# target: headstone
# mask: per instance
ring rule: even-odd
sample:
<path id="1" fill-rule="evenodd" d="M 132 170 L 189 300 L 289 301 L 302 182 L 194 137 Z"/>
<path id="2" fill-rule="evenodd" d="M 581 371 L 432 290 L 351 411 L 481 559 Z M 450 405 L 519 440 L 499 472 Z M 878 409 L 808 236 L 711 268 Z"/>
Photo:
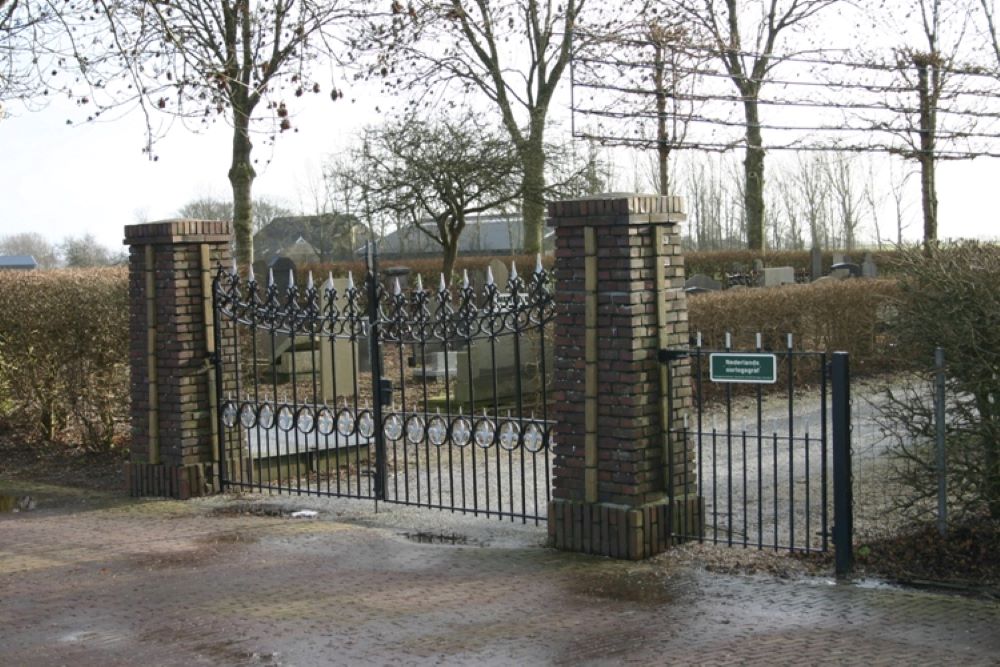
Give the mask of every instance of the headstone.
<path id="1" fill-rule="evenodd" d="M 331 343 L 328 338 L 320 337 L 313 340 L 307 335 L 297 335 L 294 339 L 286 334 L 271 335 L 267 330 L 257 330 L 257 349 L 266 357 L 261 360 L 262 368 L 267 368 L 273 363 L 274 373 L 287 376 L 294 370 L 296 374 L 312 373 L 315 365 L 322 389 L 324 401 L 331 403 L 333 399 L 334 386 L 338 397 L 353 396 L 355 391 L 355 358 L 359 374 L 370 369 L 367 339 L 357 341 L 353 346 L 350 340 L 336 339 Z M 338 305 L 342 305 L 347 283 L 346 279 L 340 278 L 333 281 L 338 297 Z M 278 274 L 274 278 L 277 285 Z"/>
<path id="2" fill-rule="evenodd" d="M 540 337 L 536 334 L 527 334 L 520 337 L 520 368 L 515 364 L 514 343 L 515 337 L 510 335 L 499 336 L 492 344 L 487 338 L 473 341 L 472 346 L 457 350 L 457 362 L 458 372 L 453 383 L 455 394 L 454 399 L 468 408 L 474 395 L 477 405 L 493 402 L 495 385 L 495 400 L 502 406 L 517 399 L 517 382 L 520 377 L 522 395 L 528 396 L 541 390 L 541 350 Z M 550 336 L 545 345 L 547 384 L 551 377 L 554 362 L 552 341 Z"/>
<path id="3" fill-rule="evenodd" d="M 493 275 L 494 281 L 500 292 L 506 292 L 509 278 L 509 270 L 507 264 L 499 259 L 494 259 L 489 262 L 488 266 Z"/>
<path id="4" fill-rule="evenodd" d="M 824 275 L 823 272 L 823 257 L 822 250 L 817 247 L 813 247 L 810 252 L 810 280 L 813 281 L 817 280 Z"/>
<path id="5" fill-rule="evenodd" d="M 722 289 L 722 283 L 704 274 L 694 274 L 685 281 L 685 292 L 690 293 L 698 293 L 714 291 L 718 291 Z"/>
<path id="6" fill-rule="evenodd" d="M 409 279 L 411 272 L 411 268 L 404 266 L 392 266 L 380 271 L 385 278 L 385 284 L 391 293 L 394 288 L 395 283 L 397 280 L 402 291 L 407 291 L 409 284 Z"/>
<path id="7" fill-rule="evenodd" d="M 795 284 L 795 274 L 794 267 L 788 266 L 783 267 L 773 267 L 765 268 L 763 272 L 763 287 L 771 287 L 786 284 Z"/>
<path id="8" fill-rule="evenodd" d="M 764 264 L 763 260 L 759 258 L 755 258 L 753 261 L 753 271 L 758 273 L 764 270 Z"/>
<path id="9" fill-rule="evenodd" d="M 268 269 L 273 273 L 275 286 L 278 288 L 278 293 L 279 299 L 283 299 L 289 286 L 289 282 L 290 272 L 294 272 L 296 267 L 295 263 L 290 259 L 286 257 L 277 257 L 269 262 Z M 268 273 L 264 271 L 263 275 L 256 276 L 259 285 L 265 288 L 268 286 Z"/>
<path id="10" fill-rule="evenodd" d="M 862 277 L 867 278 L 876 278 L 878 275 L 878 271 L 871 252 L 867 252 L 862 263 L 861 268 Z"/>
<path id="11" fill-rule="evenodd" d="M 414 376 L 418 378 L 434 379 L 439 380 L 447 376 L 455 379 L 458 373 L 458 354 L 455 350 L 447 351 L 440 350 L 428 351 L 422 354 L 417 351 L 414 355 Z"/>
<path id="12" fill-rule="evenodd" d="M 833 252 L 832 255 L 832 264 L 842 264 L 849 261 L 844 253 L 840 252 Z"/>

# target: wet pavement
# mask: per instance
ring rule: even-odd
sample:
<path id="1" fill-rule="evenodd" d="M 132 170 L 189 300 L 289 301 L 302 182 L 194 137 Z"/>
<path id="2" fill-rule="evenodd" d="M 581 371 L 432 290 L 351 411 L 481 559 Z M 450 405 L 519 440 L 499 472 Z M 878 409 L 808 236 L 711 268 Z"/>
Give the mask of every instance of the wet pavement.
<path id="1" fill-rule="evenodd" d="M 543 547 L 544 528 L 396 507 L 374 511 L 371 504 L 343 500 L 218 498 L 186 502 L 142 500 L 38 486 L 0 491 L 33 496 L 38 506 L 30 511 L 0 514 L 0 665 L 134 665 L 549 664 L 1000 664 L 1000 603 L 992 600 L 813 577 L 787 579 L 717 574 L 663 557 L 640 564 L 556 552 Z M 288 513 L 301 507 L 316 510 L 316 518 L 294 519 Z"/>

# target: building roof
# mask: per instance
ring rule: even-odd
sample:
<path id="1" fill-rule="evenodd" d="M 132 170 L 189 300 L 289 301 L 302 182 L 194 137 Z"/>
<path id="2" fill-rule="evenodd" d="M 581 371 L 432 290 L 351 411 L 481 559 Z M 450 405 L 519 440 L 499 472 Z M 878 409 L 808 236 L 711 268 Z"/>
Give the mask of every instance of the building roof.
<path id="1" fill-rule="evenodd" d="M 8 256 L 0 256 L 0 268 L 34 269 L 39 265 L 32 255 L 10 255 Z"/>
<path id="2" fill-rule="evenodd" d="M 520 252 L 523 248 L 523 226 L 519 215 L 483 215 L 469 219 L 459 238 L 459 252 L 470 254 L 506 254 Z M 394 255 L 409 256 L 441 253 L 441 247 L 427 234 L 413 226 L 407 226 L 396 230 L 386 235 L 380 243 L 380 252 L 384 255 Z M 434 221 L 421 221 L 420 226 L 436 232 Z M 544 231 L 546 239 L 554 233 L 550 228 Z"/>

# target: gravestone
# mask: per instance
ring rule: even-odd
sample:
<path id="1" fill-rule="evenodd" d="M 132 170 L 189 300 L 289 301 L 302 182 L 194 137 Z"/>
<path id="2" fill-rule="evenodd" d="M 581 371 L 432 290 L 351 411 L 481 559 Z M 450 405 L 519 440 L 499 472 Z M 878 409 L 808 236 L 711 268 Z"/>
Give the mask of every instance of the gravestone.
<path id="1" fill-rule="evenodd" d="M 717 291 L 721 290 L 722 286 L 721 282 L 714 279 L 709 276 L 702 274 L 694 274 L 685 281 L 684 290 L 690 294 Z"/>
<path id="2" fill-rule="evenodd" d="M 541 389 L 541 350 L 540 337 L 536 332 L 520 336 L 520 367 L 516 365 L 514 335 L 499 336 L 493 344 L 487 339 L 474 340 L 470 346 L 457 350 L 457 373 L 453 383 L 454 399 L 468 408 L 474 396 L 477 405 L 494 401 L 494 381 L 496 385 L 495 399 L 502 406 L 517 399 L 517 382 L 520 377 L 521 389 L 524 396 L 538 393 Z M 554 363 L 551 337 L 545 342 L 546 376 L 546 385 L 551 381 L 551 374 Z"/>
<path id="3" fill-rule="evenodd" d="M 839 252 L 833 252 L 832 255 L 832 264 L 842 264 L 849 261 L 845 253 Z"/>
<path id="4" fill-rule="evenodd" d="M 823 276 L 823 257 L 822 250 L 817 247 L 813 247 L 810 252 L 810 280 L 815 281 Z"/>
<path id="5" fill-rule="evenodd" d="M 391 294 L 395 288 L 397 280 L 401 290 L 407 292 L 409 285 L 409 279 L 411 272 L 411 268 L 404 266 L 393 266 L 385 269 L 381 272 L 385 279 L 385 286 Z"/>
<path id="6" fill-rule="evenodd" d="M 759 273 L 764 270 L 764 264 L 763 259 L 757 258 L 753 260 L 753 272 Z"/>
<path id="7" fill-rule="evenodd" d="M 771 267 L 763 269 L 763 287 L 771 287 L 786 284 L 795 284 L 795 274 L 794 267 L 788 266 L 783 267 Z"/>
<path id="8" fill-rule="evenodd" d="M 273 363 L 274 372 L 280 375 L 290 375 L 294 368 L 295 374 L 312 373 L 314 366 L 320 377 L 324 401 L 333 401 L 333 386 L 339 396 L 353 396 L 355 389 L 355 353 L 357 357 L 357 372 L 366 372 L 365 362 L 370 366 L 367 339 L 357 341 L 354 345 L 350 340 L 340 339 L 330 340 L 324 337 L 311 338 L 307 335 L 297 335 L 293 338 L 285 334 L 272 335 L 267 330 L 257 330 L 257 348 L 266 358 L 262 360 L 266 367 Z M 338 305 L 342 307 L 347 284 L 346 278 L 333 279 L 333 284 L 338 296 Z M 325 285 L 320 292 L 325 296 Z M 279 279 L 276 273 L 275 278 L 276 285 Z"/>
<path id="9" fill-rule="evenodd" d="M 488 266 L 492 274 L 496 285 L 500 292 L 506 292 L 509 278 L 509 270 L 507 264 L 499 259 L 494 259 L 489 262 Z"/>
<path id="10" fill-rule="evenodd" d="M 861 273 L 863 278 L 876 278 L 878 275 L 878 271 L 871 252 L 867 252 L 861 266 Z"/>

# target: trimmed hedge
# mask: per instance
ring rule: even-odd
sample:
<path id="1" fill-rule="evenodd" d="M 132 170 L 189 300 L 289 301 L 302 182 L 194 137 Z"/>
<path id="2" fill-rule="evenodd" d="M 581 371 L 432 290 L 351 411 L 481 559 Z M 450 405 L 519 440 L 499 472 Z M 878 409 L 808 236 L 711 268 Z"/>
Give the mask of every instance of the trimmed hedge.
<path id="1" fill-rule="evenodd" d="M 765 251 L 761 253 L 747 250 L 699 251 L 685 253 L 686 275 L 704 274 L 721 281 L 727 273 L 732 273 L 738 268 L 742 271 L 750 270 L 755 259 L 761 259 L 766 267 L 792 266 L 796 272 L 808 275 L 811 270 L 811 256 L 809 250 Z M 892 275 L 898 263 L 895 260 L 900 252 L 893 250 L 886 251 L 872 251 L 873 258 L 881 276 Z M 833 263 L 833 251 L 823 251 L 823 268 L 824 274 L 828 273 Z M 855 263 L 860 264 L 866 251 L 861 250 L 848 254 Z"/>
<path id="2" fill-rule="evenodd" d="M 887 279 L 867 280 L 857 279 L 765 288 L 736 288 L 720 292 L 697 294 L 688 296 L 689 326 L 692 337 L 701 332 L 703 347 L 721 350 L 724 346 L 726 332 L 731 333 L 733 349 L 753 349 L 757 332 L 761 334 L 764 349 L 785 349 L 788 332 L 794 335 L 794 348 L 798 350 L 845 351 L 850 353 L 853 372 L 873 373 L 890 370 L 894 363 L 890 338 L 886 333 L 886 323 L 894 308 L 892 300 L 900 294 L 896 281 Z"/>
<path id="3" fill-rule="evenodd" d="M 95 450 L 108 450 L 114 446 L 129 413 L 128 348 L 129 326 L 127 268 L 120 267 L 23 272 L 15 271 L 0 272 L 0 417 L 23 433 L 47 440 L 64 442 Z"/>

